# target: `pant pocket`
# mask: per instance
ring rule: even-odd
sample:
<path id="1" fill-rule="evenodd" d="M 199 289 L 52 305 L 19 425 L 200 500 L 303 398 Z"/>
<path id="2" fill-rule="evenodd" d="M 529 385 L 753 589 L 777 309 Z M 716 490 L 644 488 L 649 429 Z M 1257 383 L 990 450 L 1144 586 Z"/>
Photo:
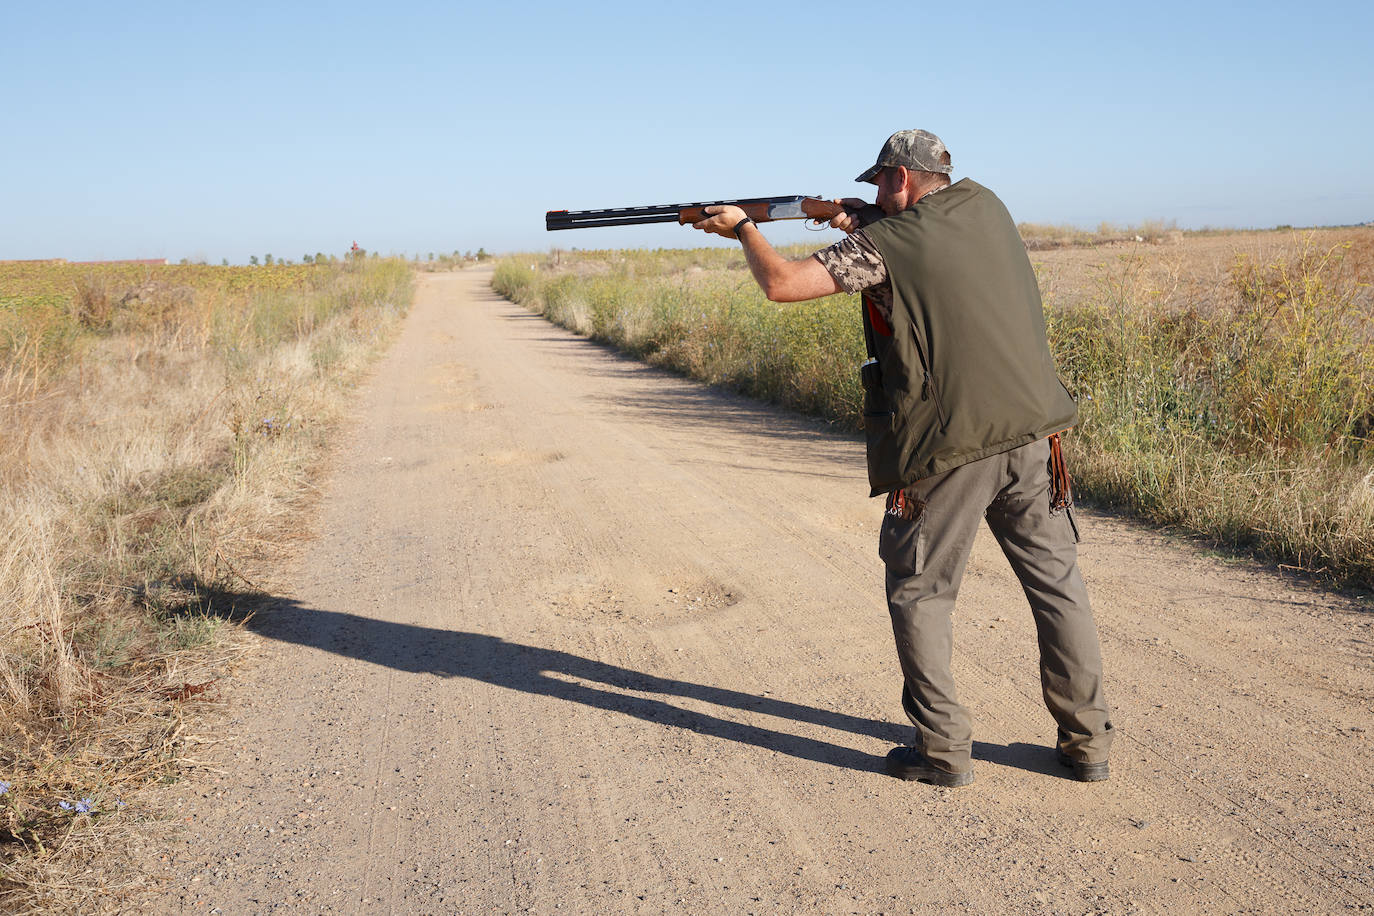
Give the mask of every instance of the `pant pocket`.
<path id="1" fill-rule="evenodd" d="M 909 520 L 891 512 L 885 514 L 880 531 L 879 554 L 890 574 L 900 578 L 907 578 L 921 574 L 925 563 L 926 543 L 925 505 L 918 502 L 917 509 Z"/>

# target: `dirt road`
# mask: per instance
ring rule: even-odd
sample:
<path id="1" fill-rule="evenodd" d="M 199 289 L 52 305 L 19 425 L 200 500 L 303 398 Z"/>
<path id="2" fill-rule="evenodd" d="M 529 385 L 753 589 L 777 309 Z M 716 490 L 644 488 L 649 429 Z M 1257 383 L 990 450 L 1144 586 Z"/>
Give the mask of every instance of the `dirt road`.
<path id="1" fill-rule="evenodd" d="M 203 777 L 184 798 L 185 835 L 170 853 L 163 912 L 440 913 L 1322 913 L 1374 909 L 1374 793 L 1368 784 L 1374 679 L 1372 609 L 1206 554 L 1113 518 L 1085 515 L 1082 565 L 1096 604 L 1119 734 L 1108 784 L 1068 781 L 1050 754 L 1053 726 L 1040 700 L 1031 617 L 994 542 L 980 538 L 959 604 L 955 672 L 976 727 L 975 784 L 950 791 L 882 776 L 882 755 L 908 737 L 875 546 L 881 505 L 866 498 L 861 444 L 818 425 L 648 369 L 553 327 L 491 294 L 484 270 L 426 276 L 403 335 L 360 397 L 359 415 L 328 482 L 315 543 L 281 578 L 282 607 L 256 621 L 265 659 L 236 686 L 219 779 Z"/>

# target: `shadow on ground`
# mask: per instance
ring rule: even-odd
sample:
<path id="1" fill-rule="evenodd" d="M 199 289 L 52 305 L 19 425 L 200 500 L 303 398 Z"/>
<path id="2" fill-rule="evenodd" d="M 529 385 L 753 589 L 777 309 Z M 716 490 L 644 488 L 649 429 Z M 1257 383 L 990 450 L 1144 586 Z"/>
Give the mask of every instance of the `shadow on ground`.
<path id="1" fill-rule="evenodd" d="M 872 772 L 882 770 L 882 757 L 836 743 L 793 733 L 784 723 L 805 723 L 894 744 L 906 743 L 911 727 L 774 698 L 637 671 L 553 649 L 523 644 L 485 634 L 379 620 L 350 613 L 312 608 L 287 598 L 204 591 L 201 610 L 236 621 L 267 638 L 308 647 L 403 672 L 469 678 L 509 689 L 576 703 L 836 767 Z M 975 741 L 974 759 L 1043 774 L 1059 775 L 1047 748 L 1019 743 L 1004 746 Z M 781 723 L 777 728 L 754 724 L 675 705 L 669 697 L 772 717 Z"/>

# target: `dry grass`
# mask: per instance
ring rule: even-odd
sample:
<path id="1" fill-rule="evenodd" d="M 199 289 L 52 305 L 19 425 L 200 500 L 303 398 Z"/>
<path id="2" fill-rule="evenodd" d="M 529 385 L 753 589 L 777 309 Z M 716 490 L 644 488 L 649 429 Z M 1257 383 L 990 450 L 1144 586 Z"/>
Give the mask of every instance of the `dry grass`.
<path id="1" fill-rule="evenodd" d="M 838 296 L 779 309 L 760 294 L 737 250 L 677 250 L 556 253 L 541 261 L 514 257 L 499 264 L 492 282 L 497 291 L 536 309 L 563 326 L 617 346 L 649 362 L 771 402 L 857 424 L 860 416 L 860 389 L 853 369 L 863 359 L 862 333 L 853 299 Z"/>
<path id="2" fill-rule="evenodd" d="M 238 628 L 226 622 L 244 611 L 255 590 L 246 578 L 290 537 L 310 496 L 308 480 L 351 383 L 387 337 L 410 301 L 410 272 L 401 262 L 370 261 L 332 266 L 284 268 L 141 268 L 139 276 L 65 265 L 0 276 L 0 396 L 7 425 L 0 443 L 0 598 L 8 609 L 0 631 L 0 910 L 96 912 L 116 905 L 123 884 L 138 879 L 112 856 L 92 857 L 148 817 L 147 787 L 196 765 L 198 707 L 218 701 L 218 686 L 243 650 Z"/>
<path id="3" fill-rule="evenodd" d="M 1346 232 L 1346 242 L 1312 235 L 1287 236 L 1283 246 L 1258 255 L 1243 245 L 1230 251 L 1224 281 L 1204 296 L 1188 296 L 1189 283 L 1167 286 L 1158 283 L 1159 264 L 1123 257 L 1105 271 L 1091 296 L 1048 313 L 1052 344 L 1066 382 L 1079 396 L 1083 421 L 1070 441 L 1083 488 L 1093 499 L 1275 560 L 1282 565 L 1352 585 L 1374 586 L 1374 301 L 1368 282 L 1372 233 Z M 1212 276 L 1222 265 L 1211 263 L 1203 273 Z"/>
<path id="4" fill-rule="evenodd" d="M 1174 221 L 1150 220 L 1135 226 L 1119 226 L 1106 222 L 1102 223 L 1094 230 L 1063 224 L 1048 224 L 1020 223 L 1017 227 L 1027 248 L 1033 251 L 1071 247 L 1098 247 L 1115 243 L 1147 243 L 1180 242 L 1186 234 L 1177 228 Z"/>
<path id="5" fill-rule="evenodd" d="M 1192 308 L 1202 311 L 1230 304 L 1236 295 L 1231 269 L 1239 256 L 1261 264 L 1293 261 L 1308 247 L 1324 251 L 1349 244 L 1346 270 L 1374 260 L 1359 253 L 1362 246 L 1374 245 L 1374 233 L 1367 230 L 1316 230 L 1308 232 L 1266 230 L 1203 235 L 1189 234 L 1183 241 L 1152 245 L 1129 242 L 1113 242 L 1083 247 L 1066 247 L 1030 251 L 1047 307 L 1057 310 L 1102 302 L 1107 286 L 1119 282 L 1119 275 L 1131 270 L 1133 291 L 1142 301 L 1176 310 Z"/>

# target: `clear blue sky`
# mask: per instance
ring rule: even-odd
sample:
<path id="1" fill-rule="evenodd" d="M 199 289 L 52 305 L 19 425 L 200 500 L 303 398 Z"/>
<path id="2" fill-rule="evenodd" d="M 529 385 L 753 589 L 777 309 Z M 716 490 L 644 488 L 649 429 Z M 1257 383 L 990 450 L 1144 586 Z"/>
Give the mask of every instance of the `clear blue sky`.
<path id="1" fill-rule="evenodd" d="M 840 196 L 872 191 L 853 182 L 892 130 L 919 126 L 940 134 L 952 151 L 956 177 L 969 176 L 998 191 L 1018 220 L 1085 225 L 1173 218 L 1181 227 L 1339 224 L 1374 220 L 1374 3 L 1333 1 L 1309 12 L 1291 2 L 1106 4 L 643 3 L 167 4 L 11 3 L 0 23 L 0 258 L 201 257 L 243 263 L 250 254 L 340 253 L 352 242 L 387 253 L 703 244 L 704 235 L 674 226 L 545 233 L 544 211 L 798 193 Z M 791 224 L 766 230 L 777 241 L 831 239 Z"/>

